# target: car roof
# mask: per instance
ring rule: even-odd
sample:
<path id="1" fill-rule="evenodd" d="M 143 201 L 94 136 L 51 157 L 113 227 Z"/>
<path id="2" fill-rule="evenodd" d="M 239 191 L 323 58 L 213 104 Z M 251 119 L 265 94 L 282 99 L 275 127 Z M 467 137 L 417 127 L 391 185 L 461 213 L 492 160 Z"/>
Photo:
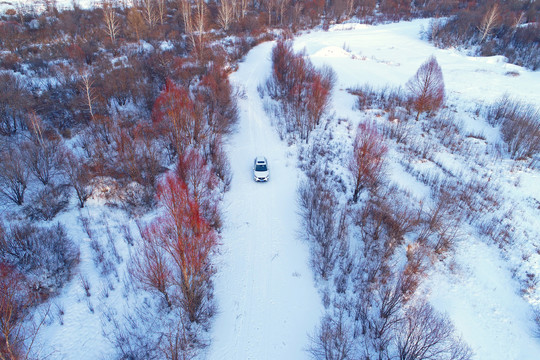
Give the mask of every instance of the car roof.
<path id="1" fill-rule="evenodd" d="M 267 162 L 266 158 L 262 156 L 259 156 L 255 158 L 255 162 L 258 163 L 265 163 Z"/>

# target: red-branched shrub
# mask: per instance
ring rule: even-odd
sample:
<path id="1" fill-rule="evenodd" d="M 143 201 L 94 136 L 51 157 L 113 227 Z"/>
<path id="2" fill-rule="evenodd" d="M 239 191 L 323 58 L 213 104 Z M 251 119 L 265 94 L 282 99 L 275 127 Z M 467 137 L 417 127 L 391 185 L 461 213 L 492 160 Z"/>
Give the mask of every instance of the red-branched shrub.
<path id="1" fill-rule="evenodd" d="M 180 153 L 191 144 L 197 144 L 204 136 L 203 134 L 204 128 L 202 120 L 195 110 L 195 106 L 188 90 L 178 86 L 168 78 L 164 89 L 155 101 L 152 113 L 152 118 L 153 122 L 170 136 L 170 145 L 177 154 Z"/>
<path id="2" fill-rule="evenodd" d="M 349 169 L 353 175 L 354 183 L 353 201 L 356 202 L 360 193 L 363 188 L 371 188 L 377 185 L 381 182 L 383 174 L 385 156 L 387 152 L 387 148 L 384 142 L 384 138 L 377 130 L 374 124 L 364 123 L 359 125 L 353 146 L 354 146 L 352 157 L 349 163 Z"/>
<path id="3" fill-rule="evenodd" d="M 198 205 L 202 215 L 207 222 L 214 228 L 218 229 L 221 225 L 219 209 L 220 194 L 217 187 L 218 183 L 218 179 L 216 175 L 196 149 L 189 149 L 184 153 L 179 155 L 177 166 L 177 175 L 187 186 L 190 196 Z"/>
<path id="4" fill-rule="evenodd" d="M 228 80 L 228 74 L 223 68 L 216 66 L 210 66 L 208 72 L 201 80 L 197 88 L 196 102 L 211 131 L 211 135 L 226 134 L 231 132 L 233 126 L 236 122 L 238 117 L 236 104 L 232 95 L 232 88 Z"/>
<path id="5" fill-rule="evenodd" d="M 278 41 L 272 52 L 273 69 L 272 76 L 267 83 L 267 89 L 270 96 L 280 102 L 284 125 L 287 132 L 295 132 L 299 134 L 300 138 L 307 141 L 310 133 L 319 123 L 327 108 L 329 103 L 331 90 L 335 81 L 335 74 L 331 68 L 326 67 L 318 71 L 309 60 L 305 59 L 303 53 L 294 53 L 291 43 L 287 41 Z"/>
<path id="6" fill-rule="evenodd" d="M 196 201 L 190 195 L 188 188 L 185 183 L 174 174 L 169 173 L 157 187 L 157 197 L 163 209 L 163 214 L 142 231 L 144 240 L 151 239 L 163 250 L 170 272 L 170 278 L 166 281 L 172 285 L 172 292 L 192 322 L 201 322 L 206 320 L 212 310 L 212 306 L 209 300 L 209 286 L 213 270 L 210 259 L 210 255 L 217 245 L 217 235 L 205 220 Z M 160 271 L 160 276 L 169 274 L 168 271 Z"/>
<path id="7" fill-rule="evenodd" d="M 431 56 L 428 60 L 421 65 L 414 76 L 405 84 L 411 93 L 414 109 L 417 113 L 416 119 L 417 121 L 421 113 L 426 112 L 430 112 L 438 110 L 443 104 L 445 95 L 445 86 L 442 71 L 435 57 Z"/>

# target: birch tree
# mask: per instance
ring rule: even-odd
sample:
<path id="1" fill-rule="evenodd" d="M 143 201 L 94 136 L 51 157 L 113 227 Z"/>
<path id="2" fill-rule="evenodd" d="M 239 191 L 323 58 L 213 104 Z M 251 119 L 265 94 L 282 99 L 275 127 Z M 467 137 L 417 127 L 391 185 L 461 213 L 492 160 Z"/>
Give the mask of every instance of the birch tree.
<path id="1" fill-rule="evenodd" d="M 481 24 L 478 28 L 481 34 L 481 38 L 480 43 L 482 43 L 486 38 L 492 34 L 494 29 L 498 24 L 500 20 L 500 15 L 499 6 L 496 2 L 486 13 L 483 18 Z"/>

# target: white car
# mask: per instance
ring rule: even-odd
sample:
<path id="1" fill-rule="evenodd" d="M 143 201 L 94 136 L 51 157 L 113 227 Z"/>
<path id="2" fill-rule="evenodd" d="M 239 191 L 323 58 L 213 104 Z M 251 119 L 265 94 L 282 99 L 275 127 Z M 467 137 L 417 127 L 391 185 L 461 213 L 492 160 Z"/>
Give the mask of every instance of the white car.
<path id="1" fill-rule="evenodd" d="M 254 180 L 258 182 L 264 182 L 268 181 L 269 177 L 269 173 L 268 164 L 266 157 L 259 156 L 255 158 L 254 163 L 253 171 L 254 173 Z"/>

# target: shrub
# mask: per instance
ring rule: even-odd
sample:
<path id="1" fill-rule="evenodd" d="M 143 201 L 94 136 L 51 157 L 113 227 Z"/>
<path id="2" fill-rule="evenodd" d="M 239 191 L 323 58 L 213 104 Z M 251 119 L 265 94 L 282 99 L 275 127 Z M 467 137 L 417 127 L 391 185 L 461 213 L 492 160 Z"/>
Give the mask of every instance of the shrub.
<path id="1" fill-rule="evenodd" d="M 415 75 L 407 82 L 406 86 L 411 94 L 414 111 L 417 111 L 416 119 L 417 121 L 421 113 L 426 112 L 430 113 L 437 110 L 443 105 L 445 94 L 445 89 L 442 71 L 435 57 L 432 56 L 420 66 Z"/>
<path id="2" fill-rule="evenodd" d="M 338 259 L 344 255 L 347 249 L 347 229 L 346 212 L 339 209 L 339 205 L 332 190 L 328 189 L 323 182 L 315 179 L 304 182 L 299 189 L 299 200 L 301 207 L 302 219 L 305 239 L 309 241 L 311 250 L 311 264 L 317 275 L 326 280 L 330 277 Z"/>
<path id="3" fill-rule="evenodd" d="M 353 95 L 357 96 L 356 107 L 360 110 L 365 110 L 374 108 L 381 109 L 381 108 L 389 112 L 393 112 L 400 108 L 410 108 L 410 102 L 406 95 L 401 87 L 394 88 L 386 86 L 380 89 L 374 88 L 368 84 L 347 90 Z"/>
<path id="4" fill-rule="evenodd" d="M 59 224 L 48 227 L 40 227 L 25 222 L 16 224 L 12 224 L 5 229 L 4 235 L 0 240 L 0 259 L 6 263 L 14 265 L 32 281 L 36 290 L 51 292 L 60 287 L 70 278 L 73 266 L 78 262 L 79 251 L 67 234 L 63 226 Z"/>
<path id="5" fill-rule="evenodd" d="M 507 144 L 508 150 L 512 158 L 519 159 L 536 155 L 540 150 L 540 112 L 531 105 L 523 105 L 518 113 L 505 119 L 502 124 L 501 131 L 503 139 Z"/>
<path id="6" fill-rule="evenodd" d="M 217 244 L 217 235 L 204 219 L 197 203 L 191 197 L 187 186 L 175 174 L 168 174 L 158 187 L 157 196 L 163 208 L 163 214 L 141 231 L 142 241 L 149 242 L 155 242 L 156 248 L 149 247 L 142 255 L 155 257 L 158 253 L 166 258 L 169 271 L 159 271 L 160 276 L 168 275 L 167 279 L 163 280 L 163 284 L 172 284 L 172 293 L 174 300 L 183 310 L 188 317 L 190 322 L 205 323 L 213 312 L 213 305 L 211 299 L 211 278 L 213 274 L 213 269 L 210 256 L 213 252 Z M 144 264 L 155 264 L 155 261 L 142 260 L 142 266 L 138 266 L 145 275 L 147 283 L 157 283 L 152 280 L 156 277 L 147 271 L 156 267 Z M 161 249 L 157 254 L 155 249 Z"/>
<path id="7" fill-rule="evenodd" d="M 31 319 L 29 308 L 34 304 L 35 297 L 29 292 L 28 285 L 24 276 L 17 271 L 18 270 L 0 260 L 0 355 L 2 359 L 16 360 L 27 358 L 31 349 L 31 345 L 38 331 L 31 331 L 26 322 Z M 30 343 L 29 347 L 24 343 Z"/>
<path id="8" fill-rule="evenodd" d="M 68 185 L 59 185 L 49 184 L 35 194 L 24 208 L 24 212 L 29 219 L 34 220 L 52 220 L 58 213 L 62 211 L 68 206 L 70 193 Z"/>
<path id="9" fill-rule="evenodd" d="M 24 201 L 24 196 L 28 183 L 30 172 L 24 161 L 24 157 L 18 147 L 0 152 L 0 194 L 17 205 L 22 205 Z"/>
<path id="10" fill-rule="evenodd" d="M 0 135 L 8 136 L 13 135 L 18 131 L 25 128 L 25 123 L 26 115 L 30 110 L 33 105 L 33 98 L 26 84 L 18 77 L 9 73 L 3 73 L 0 74 L 0 84 L 2 84 L 2 90 L 0 93 Z"/>
<path id="11" fill-rule="evenodd" d="M 498 101 L 488 108 L 487 117 L 488 122 L 492 125 L 500 125 L 502 138 L 506 142 L 510 156 L 514 159 L 518 159 L 528 157 L 532 157 L 540 151 L 540 111 L 532 105 L 514 100 L 505 95 Z"/>
<path id="12" fill-rule="evenodd" d="M 280 102 L 281 115 L 284 119 L 280 122 L 280 126 L 284 127 L 286 132 L 294 132 L 303 140 L 307 141 L 311 132 L 320 122 L 328 107 L 332 88 L 336 80 L 336 76 L 332 69 L 328 67 L 317 70 L 303 53 L 293 53 L 292 44 L 288 41 L 279 41 L 272 50 L 272 61 L 273 67 L 272 74 L 266 84 L 266 89 L 271 98 Z"/>
<path id="13" fill-rule="evenodd" d="M 215 229 L 221 228 L 221 217 L 219 209 L 220 195 L 217 188 L 218 182 L 217 177 L 201 155 L 195 149 L 189 149 L 184 153 L 179 155 L 176 172 L 178 176 L 186 185 L 191 197 L 198 205 L 202 215 L 208 224 Z"/>
<path id="14" fill-rule="evenodd" d="M 352 330 L 344 318 L 343 314 L 340 314 L 335 320 L 333 316 L 328 315 L 324 316 L 318 329 L 314 336 L 311 339 L 311 344 L 308 351 L 313 359 L 320 360 L 344 360 L 354 358 L 354 339 Z"/>
<path id="15" fill-rule="evenodd" d="M 385 156 L 387 152 L 387 148 L 382 137 L 377 130 L 374 124 L 364 123 L 358 127 L 356 137 L 353 146 L 353 152 L 349 164 L 349 169 L 353 177 L 353 202 L 357 201 L 361 190 L 365 188 L 373 188 L 379 185 L 383 179 L 384 172 Z"/>
<path id="16" fill-rule="evenodd" d="M 447 317 L 437 314 L 433 308 L 427 303 L 421 303 L 420 305 L 409 307 L 406 312 L 403 325 L 396 328 L 395 344 L 399 359 L 426 359 L 435 358 L 443 360 L 466 360 L 472 358 L 472 351 L 465 343 L 455 336 L 455 331 L 453 326 Z"/>
<path id="17" fill-rule="evenodd" d="M 64 154 L 64 166 L 63 171 L 70 185 L 75 189 L 80 208 L 83 208 L 86 201 L 92 194 L 91 178 L 92 174 L 87 164 L 85 164 L 83 158 L 76 155 L 70 151 L 66 151 Z"/>

